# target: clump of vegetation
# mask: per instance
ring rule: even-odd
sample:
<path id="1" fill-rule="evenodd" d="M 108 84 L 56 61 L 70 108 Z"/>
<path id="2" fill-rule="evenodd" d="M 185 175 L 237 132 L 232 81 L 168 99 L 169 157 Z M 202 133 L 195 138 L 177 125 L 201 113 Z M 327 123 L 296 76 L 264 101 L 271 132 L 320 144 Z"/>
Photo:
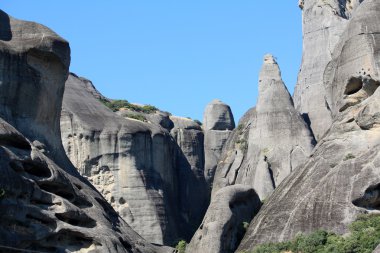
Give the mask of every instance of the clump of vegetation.
<path id="1" fill-rule="evenodd" d="M 356 158 L 355 157 L 352 153 L 348 153 L 343 160 L 346 161 L 352 159 Z"/>
<path id="2" fill-rule="evenodd" d="M 269 153 L 269 148 L 264 148 L 262 151 L 263 154 L 265 154 Z"/>
<path id="3" fill-rule="evenodd" d="M 238 134 L 241 135 L 242 134 L 244 129 L 244 125 L 243 124 L 239 124 L 237 127 Z"/>
<path id="4" fill-rule="evenodd" d="M 238 144 L 240 149 L 242 152 L 246 152 L 248 148 L 248 144 L 247 140 L 243 139 L 238 139 L 236 142 L 236 144 Z"/>
<path id="5" fill-rule="evenodd" d="M 121 109 L 126 109 L 138 112 L 149 114 L 154 113 L 159 109 L 151 105 L 147 105 L 141 106 L 129 103 L 127 100 L 110 100 L 100 99 L 101 102 L 113 111 L 115 112 L 120 110 Z"/>
<path id="6" fill-rule="evenodd" d="M 342 236 L 329 232 L 323 230 L 319 230 L 309 235 L 299 235 L 291 241 L 275 243 L 262 244 L 251 253 L 281 253 L 285 252 L 304 253 L 326 253 L 330 252 L 339 253 L 371 253 L 380 243 L 380 215 L 363 215 L 350 225 L 350 234 L 347 236 Z"/>
<path id="7" fill-rule="evenodd" d="M 6 193 L 6 191 L 2 188 L 0 188 L 0 199 L 4 198 Z"/>
<path id="8" fill-rule="evenodd" d="M 202 126 L 202 122 L 196 119 L 193 121 L 196 123 L 200 126 Z"/>
<path id="9" fill-rule="evenodd" d="M 145 116 L 137 114 L 126 114 L 125 117 L 135 119 L 143 122 L 147 122 L 147 120 Z"/>
<path id="10" fill-rule="evenodd" d="M 186 241 L 182 240 L 180 240 L 176 246 L 175 249 L 176 249 L 178 253 L 185 253 L 186 248 L 187 244 Z"/>

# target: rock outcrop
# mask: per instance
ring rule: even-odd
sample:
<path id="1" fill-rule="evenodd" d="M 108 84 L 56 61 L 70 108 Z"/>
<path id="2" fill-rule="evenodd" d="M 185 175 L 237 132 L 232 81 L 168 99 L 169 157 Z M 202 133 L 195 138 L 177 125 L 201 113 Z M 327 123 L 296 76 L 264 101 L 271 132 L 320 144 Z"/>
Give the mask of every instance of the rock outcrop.
<path id="1" fill-rule="evenodd" d="M 205 162 L 205 177 L 208 184 L 211 188 L 214 177 L 216 168 L 222 152 L 223 148 L 233 129 L 235 128 L 235 124 L 232 112 L 229 106 L 219 100 L 213 100 L 207 105 L 204 113 L 203 126 L 205 138 L 204 144 Z"/>
<path id="2" fill-rule="evenodd" d="M 245 224 L 248 224 L 261 207 L 261 203 L 259 197 L 253 189 L 247 186 L 239 185 L 232 185 L 224 188 L 218 191 L 212 201 L 201 225 L 186 248 L 186 253 L 196 253 L 200 252 L 217 253 L 230 253 L 234 252 L 243 236 L 245 232 Z"/>
<path id="3" fill-rule="evenodd" d="M 107 108 L 93 93 L 89 91 L 87 83 L 74 75 L 70 75 L 66 83 L 61 120 L 62 139 L 67 155 L 80 172 L 84 176 L 95 186 L 122 217 L 127 221 L 129 225 L 150 242 L 172 245 L 180 238 L 190 239 L 200 223 L 207 208 L 209 197 L 209 192 L 204 179 L 204 156 L 203 145 L 204 139 L 202 130 L 198 124 L 191 120 L 172 116 L 159 111 L 151 114 L 122 110 L 116 113 Z M 147 120 L 141 121 L 129 117 L 132 112 Z"/>
<path id="4" fill-rule="evenodd" d="M 249 111 L 242 119 L 234 133 L 229 140 L 221 161 L 218 166 L 214 182 L 213 193 L 225 186 L 235 184 L 242 184 L 252 186 L 256 191 L 261 199 L 265 199 L 291 172 L 307 161 L 313 148 L 314 140 L 306 124 L 293 105 L 292 99 L 281 78 L 281 74 L 278 66 L 274 58 L 270 55 L 264 56 L 264 63 L 260 74 L 259 87 L 259 96 L 256 108 Z"/>
<path id="5" fill-rule="evenodd" d="M 303 1 L 299 1 L 302 9 L 303 21 L 303 51 L 302 62 L 294 95 L 294 100 L 295 106 L 304 117 L 310 126 L 315 136 L 316 140 L 320 140 L 332 124 L 332 118 L 329 106 L 325 99 L 326 94 L 323 83 L 323 74 L 327 65 L 332 58 L 332 53 L 343 31 L 352 15 L 357 7 L 363 0 L 313 0 Z"/>
<path id="6" fill-rule="evenodd" d="M 209 190 L 205 180 L 204 173 L 205 156 L 204 149 L 204 134 L 199 124 L 190 119 L 174 116 L 170 116 L 171 121 L 173 122 L 174 126 L 171 130 L 171 134 L 178 144 L 179 150 L 179 154 L 177 158 L 178 162 L 179 184 L 179 195 L 180 215 L 186 221 L 186 225 L 181 227 L 181 231 L 183 231 L 187 238 L 191 238 L 194 232 L 202 220 L 209 203 Z"/>
<path id="7" fill-rule="evenodd" d="M 128 226 L 103 198 L 75 169 L 70 163 L 65 154 L 60 139 L 60 130 L 59 119 L 65 82 L 70 61 L 70 52 L 68 43 L 46 27 L 35 23 L 16 20 L 0 10 L 0 94 L 0 165 L 2 174 L 0 181 L 0 251 L 6 251 L 12 247 L 21 250 L 48 252 L 79 251 L 84 252 L 170 252 L 170 248 L 159 248 L 148 243 Z"/>
<path id="8" fill-rule="evenodd" d="M 333 124 L 326 135 L 318 144 L 310 160 L 301 168 L 292 173 L 277 189 L 251 224 L 238 250 L 251 249 L 259 243 L 274 241 L 281 241 L 291 239 L 299 232 L 308 233 L 321 228 L 341 234 L 346 234 L 348 225 L 363 213 L 379 212 L 380 158 L 379 154 L 380 146 L 379 115 L 380 83 L 379 67 L 380 51 L 380 3 L 375 0 L 366 0 L 357 9 L 350 21 L 334 51 L 332 60 L 326 69 L 324 82 L 326 86 L 327 100 L 333 116 Z"/>

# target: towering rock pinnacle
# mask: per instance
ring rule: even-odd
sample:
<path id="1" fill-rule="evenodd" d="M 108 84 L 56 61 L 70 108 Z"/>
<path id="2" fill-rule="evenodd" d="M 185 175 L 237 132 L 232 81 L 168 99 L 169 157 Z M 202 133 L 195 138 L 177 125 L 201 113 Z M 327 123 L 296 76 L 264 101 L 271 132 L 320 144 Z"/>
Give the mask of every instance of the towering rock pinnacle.
<path id="1" fill-rule="evenodd" d="M 215 170 L 221 154 L 223 148 L 232 131 L 235 127 L 234 117 L 231 110 L 229 106 L 219 100 L 215 99 L 208 104 L 205 109 L 204 115 L 203 124 L 205 139 L 204 143 L 205 163 L 205 170 L 204 174 L 207 182 L 210 187 L 214 178 Z"/>
<path id="2" fill-rule="evenodd" d="M 281 182 L 290 172 L 306 161 L 310 154 L 313 148 L 313 138 L 306 124 L 300 115 L 293 106 L 292 99 L 281 78 L 281 73 L 278 65 L 274 57 L 266 54 L 259 79 L 259 95 L 256 109 L 247 114 L 240 123 L 223 154 L 215 176 L 213 194 L 220 188 L 232 184 L 241 183 L 253 187 L 262 199 L 266 198 Z"/>
<path id="3" fill-rule="evenodd" d="M 333 116 L 333 124 L 325 136 L 321 139 L 307 163 L 289 176 L 268 200 L 249 228 L 238 250 L 251 250 L 260 243 L 284 241 L 292 239 L 299 233 L 310 233 L 322 229 L 340 234 L 348 233 L 348 226 L 363 213 L 378 213 L 380 200 L 379 195 L 380 171 L 380 119 L 379 115 L 380 107 L 380 63 L 380 2 L 376 0 L 365 0 L 355 11 L 332 54 L 332 59 L 325 71 L 324 80 L 328 102 Z"/>
<path id="4" fill-rule="evenodd" d="M 344 29 L 355 10 L 362 0 L 311 0 L 305 1 L 301 0 L 300 5 L 303 9 L 302 13 L 303 19 L 303 54 L 301 67 L 297 83 L 294 94 L 294 102 L 296 107 L 310 125 L 316 139 L 320 140 L 324 134 L 330 127 L 332 122 L 332 118 L 330 110 L 325 98 L 326 94 L 323 82 L 323 73 L 328 63 L 332 58 L 332 53 Z"/>

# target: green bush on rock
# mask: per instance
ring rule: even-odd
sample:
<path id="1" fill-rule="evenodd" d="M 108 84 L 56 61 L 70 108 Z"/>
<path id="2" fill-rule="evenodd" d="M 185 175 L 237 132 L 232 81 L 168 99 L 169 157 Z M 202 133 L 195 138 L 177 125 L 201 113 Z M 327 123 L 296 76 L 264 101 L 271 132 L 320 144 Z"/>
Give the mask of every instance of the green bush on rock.
<path id="1" fill-rule="evenodd" d="M 361 216 L 349 226 L 350 232 L 347 236 L 342 236 L 329 232 L 319 230 L 309 235 L 297 235 L 292 241 L 277 243 L 269 243 L 260 245 L 251 253 L 281 253 L 285 252 L 302 253 L 371 253 L 380 243 L 380 215 L 371 214 L 373 215 L 365 215 Z"/>
<path id="2" fill-rule="evenodd" d="M 175 249 L 176 249 L 178 253 L 185 253 L 186 248 L 187 244 L 186 241 L 182 240 L 180 240 L 176 246 Z"/>
<path id="3" fill-rule="evenodd" d="M 126 109 L 138 112 L 140 112 L 148 114 L 155 113 L 159 109 L 151 105 L 145 105 L 141 106 L 129 103 L 127 100 L 110 100 L 100 99 L 101 102 L 113 111 L 115 112 L 118 111 L 123 108 Z"/>

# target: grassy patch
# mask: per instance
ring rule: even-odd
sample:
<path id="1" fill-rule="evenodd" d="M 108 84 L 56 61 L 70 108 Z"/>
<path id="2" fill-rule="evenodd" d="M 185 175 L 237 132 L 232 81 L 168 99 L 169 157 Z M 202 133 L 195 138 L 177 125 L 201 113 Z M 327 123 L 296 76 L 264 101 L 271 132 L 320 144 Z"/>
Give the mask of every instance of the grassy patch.
<path id="1" fill-rule="evenodd" d="M 146 105 L 142 106 L 136 105 L 130 103 L 126 100 L 108 100 L 100 99 L 101 102 L 113 111 L 115 112 L 118 111 L 123 108 L 124 109 L 128 109 L 136 112 L 140 112 L 148 114 L 155 113 L 159 109 L 151 105 Z"/>
<path id="2" fill-rule="evenodd" d="M 352 153 L 348 153 L 343 160 L 345 161 L 350 160 L 356 158 Z"/>
<path id="3" fill-rule="evenodd" d="M 363 215 L 350 225 L 350 234 L 344 237 L 333 233 L 322 230 L 319 230 L 309 235 L 298 235 L 291 241 L 276 243 L 269 243 L 260 245 L 260 246 L 250 253 L 281 253 L 286 252 L 309 253 L 371 253 L 380 243 L 380 215 Z"/>
<path id="4" fill-rule="evenodd" d="M 236 144 L 238 144 L 240 149 L 242 152 L 246 152 L 248 149 L 248 144 L 247 140 L 243 139 L 238 139 L 236 142 Z"/>
<path id="5" fill-rule="evenodd" d="M 182 240 L 180 240 L 176 246 L 175 248 L 178 252 L 179 253 L 185 253 L 187 244 L 186 241 Z"/>

